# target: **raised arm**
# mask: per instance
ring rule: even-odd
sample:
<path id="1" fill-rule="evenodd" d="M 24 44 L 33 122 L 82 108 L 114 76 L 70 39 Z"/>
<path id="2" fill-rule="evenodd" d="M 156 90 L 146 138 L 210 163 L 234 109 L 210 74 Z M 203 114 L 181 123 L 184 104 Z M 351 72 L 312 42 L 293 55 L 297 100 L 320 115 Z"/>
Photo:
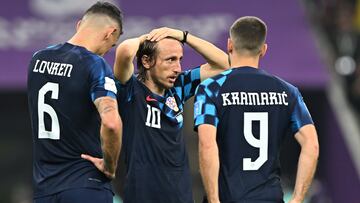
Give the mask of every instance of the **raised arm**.
<path id="1" fill-rule="evenodd" d="M 210 77 L 212 77 L 226 70 L 230 67 L 228 60 L 228 55 L 220 49 L 213 44 L 209 42 L 195 36 L 189 33 L 187 37 L 187 44 L 188 44 L 201 55 L 203 56 L 203 58 L 208 62 L 205 64 L 201 65 L 200 73 L 201 79 L 202 81 Z"/>
<path id="2" fill-rule="evenodd" d="M 202 56 L 208 62 L 202 65 L 200 74 L 201 76 L 201 80 L 204 80 L 208 78 L 216 75 L 225 70 L 229 69 L 228 55 L 220 49 L 211 43 L 207 41 L 195 36 L 190 33 L 186 34 L 186 43 Z M 180 41 L 184 41 L 185 33 L 180 30 L 163 27 L 161 28 L 155 29 L 150 32 L 148 38 L 149 40 L 156 41 L 160 40 L 166 37 L 172 37 Z"/>
<path id="3" fill-rule="evenodd" d="M 135 38 L 128 39 L 124 41 L 118 46 L 116 50 L 116 54 L 114 66 L 114 74 L 115 78 L 119 80 L 122 84 L 125 84 L 131 77 L 134 72 L 134 68 L 133 61 L 135 57 L 139 47 L 140 43 L 146 39 L 146 35 L 142 35 L 142 36 Z"/>
<path id="4" fill-rule="evenodd" d="M 305 196 L 311 184 L 316 169 L 319 152 L 319 147 L 317 134 L 314 125 L 310 124 L 302 127 L 299 130 L 295 135 L 296 140 L 297 140 L 301 147 L 301 151 L 298 163 L 297 174 L 296 178 L 295 187 L 292 199 L 289 203 L 299 203 L 303 202 Z"/>
<path id="5" fill-rule="evenodd" d="M 122 132 L 122 122 L 118 112 L 117 102 L 114 98 L 107 96 L 103 97 L 97 98 L 94 102 L 97 108 L 101 118 L 101 125 L 100 134 L 101 146 L 103 154 L 103 159 L 99 158 L 93 157 L 89 155 L 82 154 L 81 157 L 90 161 L 102 172 L 109 178 L 114 179 L 115 175 L 117 164 L 121 148 Z"/>

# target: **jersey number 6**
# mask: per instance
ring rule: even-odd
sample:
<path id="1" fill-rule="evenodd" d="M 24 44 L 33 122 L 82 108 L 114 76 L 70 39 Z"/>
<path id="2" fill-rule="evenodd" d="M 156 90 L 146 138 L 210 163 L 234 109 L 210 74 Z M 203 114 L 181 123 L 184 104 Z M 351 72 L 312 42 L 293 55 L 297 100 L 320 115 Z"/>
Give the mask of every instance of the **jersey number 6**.
<path id="1" fill-rule="evenodd" d="M 39 90 L 38 99 L 38 138 L 41 139 L 48 139 L 59 140 L 60 138 L 60 130 L 59 123 L 57 115 L 55 111 L 50 105 L 45 103 L 45 94 L 50 91 L 51 93 L 51 98 L 54 99 L 58 99 L 59 89 L 59 84 L 50 82 L 48 82 Z M 45 128 L 44 115 L 46 112 L 51 118 L 51 130 L 47 131 Z"/>

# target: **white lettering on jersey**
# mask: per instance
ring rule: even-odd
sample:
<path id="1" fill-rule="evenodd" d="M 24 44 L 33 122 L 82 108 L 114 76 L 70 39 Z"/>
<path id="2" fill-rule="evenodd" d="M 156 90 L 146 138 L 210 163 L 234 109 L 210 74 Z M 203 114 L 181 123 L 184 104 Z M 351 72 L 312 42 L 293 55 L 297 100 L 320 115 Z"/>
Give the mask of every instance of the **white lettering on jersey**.
<path id="1" fill-rule="evenodd" d="M 253 92 L 238 92 L 222 93 L 223 106 L 234 105 L 283 105 L 288 106 L 288 102 L 287 100 L 288 96 L 284 90 L 282 93 L 278 92 L 259 92 L 261 93 Z M 196 109 L 196 104 L 195 107 Z"/>
<path id="2" fill-rule="evenodd" d="M 33 72 L 35 72 L 45 74 L 61 76 L 66 77 L 71 77 L 71 73 L 73 68 L 73 65 L 71 64 L 62 63 L 52 62 L 46 61 L 36 60 L 35 67 L 34 65 Z"/>
<path id="3" fill-rule="evenodd" d="M 151 127 L 160 129 L 161 127 L 161 113 L 160 109 L 151 106 L 147 104 L 147 113 L 145 125 Z"/>

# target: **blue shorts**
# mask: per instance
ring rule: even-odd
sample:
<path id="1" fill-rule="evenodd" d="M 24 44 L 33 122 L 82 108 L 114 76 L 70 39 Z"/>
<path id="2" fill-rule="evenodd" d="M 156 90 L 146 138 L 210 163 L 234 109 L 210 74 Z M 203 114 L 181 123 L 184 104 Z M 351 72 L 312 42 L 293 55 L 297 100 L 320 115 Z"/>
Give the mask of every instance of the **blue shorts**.
<path id="1" fill-rule="evenodd" d="M 53 195 L 38 198 L 34 199 L 33 203 L 100 203 L 98 202 L 105 203 L 113 203 L 113 193 L 109 190 L 105 189 L 87 188 L 74 188 L 76 189 L 71 189 L 60 192 Z"/>

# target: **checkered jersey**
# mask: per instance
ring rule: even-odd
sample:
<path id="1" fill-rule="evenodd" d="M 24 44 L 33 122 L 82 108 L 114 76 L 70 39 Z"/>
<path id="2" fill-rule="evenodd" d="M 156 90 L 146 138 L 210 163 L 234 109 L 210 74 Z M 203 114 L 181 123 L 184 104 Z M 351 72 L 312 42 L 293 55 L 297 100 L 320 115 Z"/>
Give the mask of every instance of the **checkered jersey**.
<path id="1" fill-rule="evenodd" d="M 195 131 L 199 125 L 208 124 L 217 127 L 216 141 L 218 145 L 220 162 L 219 183 L 220 202 L 229 202 L 247 200 L 252 200 L 255 196 L 258 201 L 282 202 L 282 191 L 279 179 L 280 175 L 279 155 L 280 151 L 280 146 L 286 136 L 293 135 L 303 126 L 313 122 L 300 93 L 297 88 L 286 82 L 261 70 L 250 67 L 241 67 L 228 70 L 201 83 L 196 91 L 194 109 L 194 115 Z"/>
<path id="2" fill-rule="evenodd" d="M 200 82 L 200 68 L 198 67 L 180 74 L 174 84 L 173 88 L 166 90 L 163 96 L 155 94 L 134 76 L 131 77 L 124 86 L 117 81 L 118 91 L 117 95 L 120 113 L 123 123 L 123 150 L 127 167 L 127 174 L 125 183 L 127 186 L 124 202 L 184 202 L 189 203 L 193 202 L 191 187 L 190 172 L 184 139 L 182 134 L 183 118 L 183 109 L 185 101 L 194 95 L 196 88 Z"/>

